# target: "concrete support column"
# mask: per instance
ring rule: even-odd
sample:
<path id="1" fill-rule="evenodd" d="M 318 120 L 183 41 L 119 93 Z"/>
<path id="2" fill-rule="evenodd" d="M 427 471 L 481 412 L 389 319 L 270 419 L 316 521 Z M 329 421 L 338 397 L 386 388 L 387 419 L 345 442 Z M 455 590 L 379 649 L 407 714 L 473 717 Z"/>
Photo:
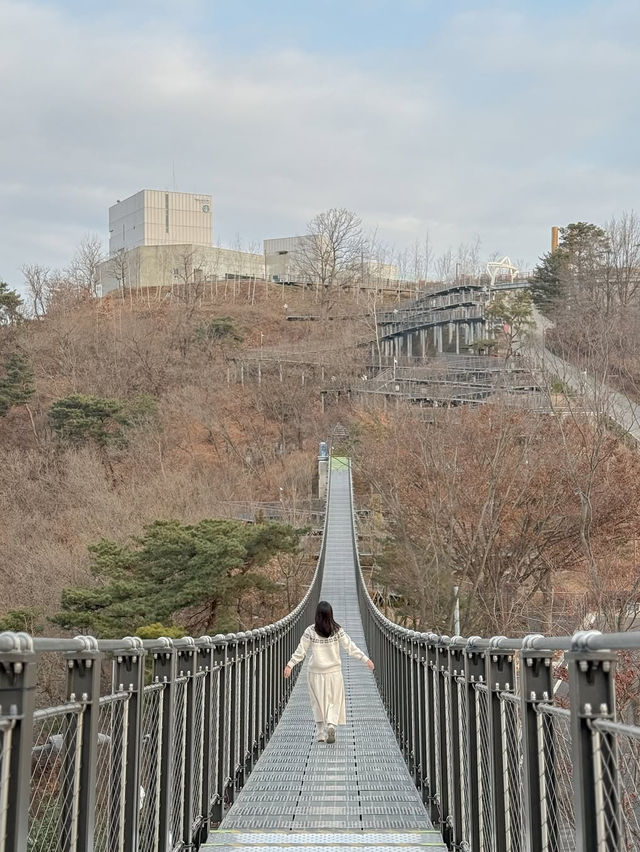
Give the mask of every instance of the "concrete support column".
<path id="1" fill-rule="evenodd" d="M 328 485 L 329 465 L 329 459 L 325 442 L 320 442 L 320 451 L 318 457 L 318 498 L 322 500 L 326 499 Z"/>
<path id="2" fill-rule="evenodd" d="M 456 323 L 455 326 L 455 350 L 456 354 L 460 353 L 459 329 L 460 327 L 458 323 Z"/>

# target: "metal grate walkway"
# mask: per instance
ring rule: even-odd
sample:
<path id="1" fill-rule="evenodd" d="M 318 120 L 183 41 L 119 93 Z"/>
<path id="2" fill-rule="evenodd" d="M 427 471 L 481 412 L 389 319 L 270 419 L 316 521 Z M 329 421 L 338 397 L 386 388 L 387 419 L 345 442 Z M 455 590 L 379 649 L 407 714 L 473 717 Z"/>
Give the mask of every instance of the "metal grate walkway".
<path id="1" fill-rule="evenodd" d="M 308 699 L 305 669 L 301 672 L 279 724 L 243 790 L 218 829 L 202 848 L 219 851 L 239 848 L 272 850 L 289 848 L 306 849 L 334 848 L 347 852 L 358 849 L 445 849 L 440 833 L 434 830 L 396 743 L 372 674 L 362 663 L 342 655 L 348 724 L 338 727 L 337 742 L 333 745 L 315 742 L 315 728 Z M 338 459 L 332 460 L 325 563 L 321 597 L 332 602 L 335 616 L 359 647 L 366 649 L 358 605 L 352 542 L 352 511 L 348 468 Z"/>

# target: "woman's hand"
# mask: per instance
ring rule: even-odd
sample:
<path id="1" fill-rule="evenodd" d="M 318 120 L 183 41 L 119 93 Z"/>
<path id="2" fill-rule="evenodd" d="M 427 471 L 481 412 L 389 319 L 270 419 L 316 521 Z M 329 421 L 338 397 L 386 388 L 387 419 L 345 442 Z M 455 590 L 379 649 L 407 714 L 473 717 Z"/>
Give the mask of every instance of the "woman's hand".
<path id="1" fill-rule="evenodd" d="M 283 673 L 284 678 L 287 679 L 291 676 L 292 670 L 290 666 L 286 666 Z"/>
<path id="2" fill-rule="evenodd" d="M 375 667 L 373 661 L 369 659 L 368 659 L 366 664 L 369 669 L 369 670 L 373 671 Z"/>

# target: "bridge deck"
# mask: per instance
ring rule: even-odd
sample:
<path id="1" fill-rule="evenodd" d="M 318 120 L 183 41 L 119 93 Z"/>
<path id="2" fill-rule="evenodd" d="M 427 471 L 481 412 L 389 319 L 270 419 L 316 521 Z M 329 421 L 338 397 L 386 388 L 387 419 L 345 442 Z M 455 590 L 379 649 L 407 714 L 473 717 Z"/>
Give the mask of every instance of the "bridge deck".
<path id="1" fill-rule="evenodd" d="M 330 847 L 344 850 L 374 848 L 414 850 L 428 848 L 444 850 L 441 835 L 434 830 L 407 769 L 386 716 L 372 673 L 360 662 L 345 656 L 343 664 L 348 724 L 339 727 L 336 744 L 317 743 L 307 692 L 306 673 L 303 669 L 278 726 L 240 795 L 216 832 L 212 834 L 204 848 L 219 850 L 239 848 L 270 849 L 293 847 L 303 849 Z M 357 599 L 351 528 L 351 507 L 348 470 L 333 459 L 324 575 L 321 596 L 333 604 L 335 616 L 359 647 L 366 648 Z"/>

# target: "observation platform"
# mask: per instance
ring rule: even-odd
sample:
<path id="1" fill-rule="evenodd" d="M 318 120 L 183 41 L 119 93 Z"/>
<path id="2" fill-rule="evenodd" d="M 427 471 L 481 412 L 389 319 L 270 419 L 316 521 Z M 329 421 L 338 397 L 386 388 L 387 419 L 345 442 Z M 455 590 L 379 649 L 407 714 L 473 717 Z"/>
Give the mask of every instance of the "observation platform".
<path id="1" fill-rule="evenodd" d="M 398 747 L 373 676 L 363 663 L 343 655 L 347 724 L 338 727 L 336 744 L 317 743 L 306 683 L 306 660 L 275 732 L 244 787 L 218 829 L 211 834 L 202 849 L 222 851 L 241 848 L 267 850 L 294 848 L 301 850 L 336 849 L 346 852 L 365 849 L 446 850 L 441 834 L 435 831 Z M 361 649 L 366 648 L 357 595 L 349 469 L 344 460 L 333 457 L 330 486 L 325 562 L 321 598 L 331 601 L 336 619 Z"/>

